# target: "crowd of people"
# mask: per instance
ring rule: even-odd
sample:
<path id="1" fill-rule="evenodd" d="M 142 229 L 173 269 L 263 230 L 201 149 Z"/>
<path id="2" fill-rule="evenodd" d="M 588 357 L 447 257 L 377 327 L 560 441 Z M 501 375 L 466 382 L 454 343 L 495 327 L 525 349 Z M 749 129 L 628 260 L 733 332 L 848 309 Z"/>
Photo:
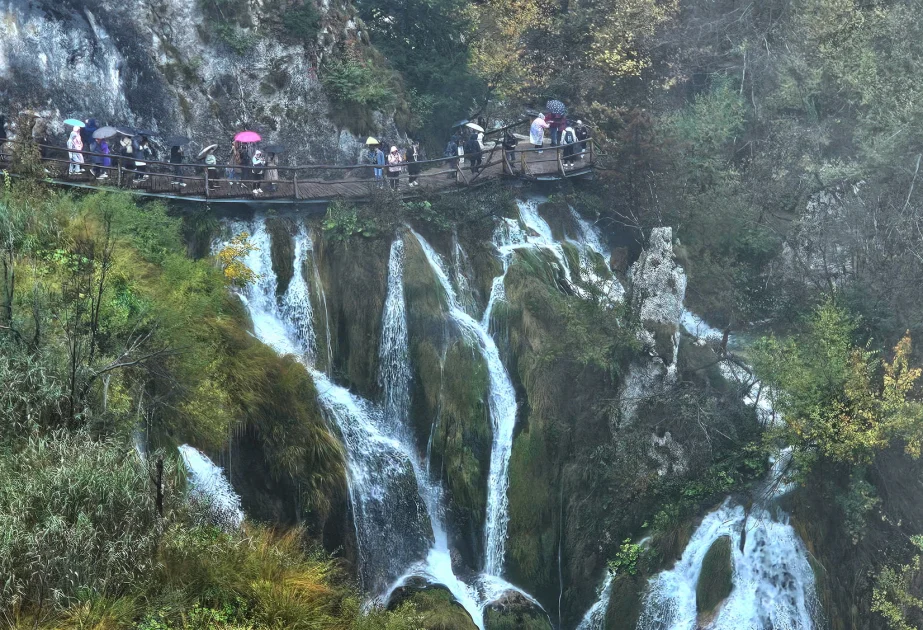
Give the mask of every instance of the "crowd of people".
<path id="1" fill-rule="evenodd" d="M 245 188 L 254 195 L 262 195 L 264 184 L 270 192 L 277 187 L 280 145 L 275 145 L 264 150 L 258 147 L 259 136 L 253 132 L 241 132 L 231 144 L 226 167 L 220 168 L 216 153 L 220 145 L 212 144 L 197 154 L 194 161 L 187 160 L 185 149 L 190 139 L 176 136 L 152 143 L 151 137 L 160 136 L 154 132 L 126 127 L 99 126 L 95 117 L 82 120 L 68 119 L 65 123 L 70 129 L 66 145 L 69 175 L 89 174 L 99 180 L 108 179 L 112 168 L 119 167 L 138 183 L 150 179 L 149 162 L 159 161 L 157 146 L 168 149 L 174 187 L 185 187 L 189 164 L 207 174 L 210 188 L 215 190 L 223 180 L 227 186 Z M 418 186 L 423 163 L 428 159 L 419 140 L 413 140 L 403 149 L 393 144 L 386 154 L 380 141 L 369 136 L 359 159 L 359 164 L 368 166 L 377 186 L 398 189 L 401 174 L 407 171 L 409 188 Z M 580 120 L 572 121 L 560 110 L 541 113 L 531 121 L 529 141 L 539 154 L 543 152 L 547 129 L 552 147 L 562 147 L 564 168 L 573 168 L 575 161 L 582 158 L 587 149 L 588 129 Z M 496 145 L 485 146 L 485 120 L 479 119 L 476 123 L 465 121 L 455 126 L 443 154 L 450 169 L 448 178 L 457 178 L 460 166 L 466 161 L 471 174 L 482 171 L 484 151 Z M 55 150 L 49 137 L 47 121 L 37 116 L 32 119 L 32 130 L 25 130 L 39 146 L 43 161 L 49 159 Z M 499 141 L 510 169 L 516 169 L 515 157 L 519 138 L 507 127 Z M 0 149 L 7 137 L 6 120 L 0 115 Z M 256 139 L 239 140 L 243 134 L 252 134 Z"/>

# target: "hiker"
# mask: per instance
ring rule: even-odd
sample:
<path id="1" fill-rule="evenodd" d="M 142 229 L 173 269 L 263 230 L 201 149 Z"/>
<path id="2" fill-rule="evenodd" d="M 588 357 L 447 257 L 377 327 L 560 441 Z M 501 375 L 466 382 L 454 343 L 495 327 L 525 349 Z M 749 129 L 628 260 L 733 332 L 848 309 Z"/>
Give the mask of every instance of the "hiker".
<path id="1" fill-rule="evenodd" d="M 392 146 L 388 158 L 388 172 L 389 184 L 392 190 L 397 190 L 399 186 L 399 178 L 402 168 L 403 159 L 400 152 L 396 146 Z"/>
<path id="2" fill-rule="evenodd" d="M 518 140 L 514 134 L 508 129 L 504 133 L 502 144 L 503 148 L 506 152 L 507 160 L 512 170 L 515 159 L 515 149 L 518 144 Z"/>
<path id="3" fill-rule="evenodd" d="M 480 144 L 478 142 L 476 135 L 470 134 L 464 146 L 464 152 L 466 156 L 469 156 L 470 164 L 470 171 L 474 174 L 479 172 L 482 159 L 482 153 Z"/>
<path id="4" fill-rule="evenodd" d="M 119 158 L 123 169 L 130 172 L 134 172 L 134 164 L 132 159 L 133 153 L 133 144 L 131 136 L 126 136 L 121 139 L 120 144 Z"/>
<path id="5" fill-rule="evenodd" d="M 232 142 L 232 149 L 229 161 L 229 166 L 226 170 L 226 177 L 230 184 L 240 183 L 243 178 L 243 172 L 238 169 L 239 166 L 243 165 L 243 160 L 240 142 Z"/>
<path id="6" fill-rule="evenodd" d="M 575 129 L 576 135 L 579 145 L 580 158 L 583 159 L 583 154 L 585 154 L 587 149 L 587 140 L 589 137 L 589 131 L 587 127 L 581 120 L 577 120 Z"/>
<path id="7" fill-rule="evenodd" d="M 78 125 L 74 126 L 69 137 L 67 144 L 67 148 L 71 150 L 69 153 L 70 162 L 68 174 L 79 174 L 84 173 L 82 166 L 84 162 L 82 153 L 83 149 L 83 144 Z"/>
<path id="8" fill-rule="evenodd" d="M 419 185 L 418 178 L 422 168 L 419 163 L 426 160 L 425 153 L 417 139 L 411 142 L 411 148 L 407 156 L 409 179 L 409 186 L 414 187 Z"/>
<path id="9" fill-rule="evenodd" d="M 360 164 L 369 165 L 373 167 L 372 169 L 377 187 L 382 187 L 383 181 L 383 172 L 381 168 L 373 168 L 377 166 L 384 165 L 385 161 L 385 157 L 377 140 L 370 138 L 366 141 L 367 149 L 363 151 L 360 157 Z"/>
<path id="10" fill-rule="evenodd" d="M 563 152 L 563 163 L 565 168 L 570 168 L 574 166 L 576 148 L 577 146 L 577 139 L 575 130 L 571 126 L 567 125 L 564 130 L 561 139 L 564 147 Z"/>
<path id="11" fill-rule="evenodd" d="M 258 195 L 263 193 L 261 186 L 261 182 L 263 178 L 266 160 L 261 150 L 256 150 L 251 160 L 252 164 L 251 177 L 253 181 L 253 194 Z"/>
<path id="12" fill-rule="evenodd" d="M 100 172 L 97 179 L 106 179 L 109 177 L 108 170 L 111 166 L 112 162 L 109 156 L 111 151 L 107 139 L 104 138 L 99 140 L 98 145 L 98 151 L 103 156 L 99 158 Z"/>
<path id="13" fill-rule="evenodd" d="M 530 128 L 530 141 L 535 148 L 540 149 L 539 153 L 540 153 L 544 143 L 544 130 L 549 128 L 550 126 L 543 116 L 540 113 L 533 121 Z"/>
<path id="14" fill-rule="evenodd" d="M 185 160 L 185 154 L 182 146 L 175 145 L 171 147 L 169 162 L 174 165 L 173 168 L 174 179 L 172 183 L 177 186 L 184 187 L 187 184 L 180 179 L 183 173 L 183 167 L 181 166 Z"/>
<path id="15" fill-rule="evenodd" d="M 546 114 L 545 118 L 549 125 L 551 134 L 550 141 L 552 146 L 559 146 L 561 143 L 561 138 L 563 130 L 566 125 L 566 121 L 563 115 L 550 112 Z"/>
<path id="16" fill-rule="evenodd" d="M 457 180 L 458 146 L 455 134 L 450 139 L 445 149 L 443 156 L 445 158 L 454 158 L 447 161 L 447 166 L 453 170 L 448 174 L 448 178 Z"/>
<path id="17" fill-rule="evenodd" d="M 278 154 L 269 152 L 266 161 L 266 167 L 263 179 L 271 183 L 267 186 L 272 193 L 278 188 L 275 182 L 279 180 L 278 161 Z"/>
<path id="18" fill-rule="evenodd" d="M 136 171 L 135 182 L 145 181 L 151 178 L 147 172 L 148 168 L 147 162 L 153 154 L 146 136 L 140 136 L 140 138 L 136 136 L 133 140 L 132 145 L 135 169 Z"/>
<path id="19" fill-rule="evenodd" d="M 217 160 L 213 150 L 210 150 L 204 160 L 206 167 L 209 180 L 209 190 L 216 190 L 218 187 L 218 179 Z"/>

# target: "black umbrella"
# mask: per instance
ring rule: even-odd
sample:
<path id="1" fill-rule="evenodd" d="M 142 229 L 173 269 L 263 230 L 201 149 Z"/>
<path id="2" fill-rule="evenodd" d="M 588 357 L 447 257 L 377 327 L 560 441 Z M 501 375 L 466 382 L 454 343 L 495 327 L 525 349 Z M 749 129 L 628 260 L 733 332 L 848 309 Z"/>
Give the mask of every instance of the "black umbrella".
<path id="1" fill-rule="evenodd" d="M 470 122 L 467 118 L 456 123 L 451 127 L 453 128 L 462 127 Z"/>
<path id="2" fill-rule="evenodd" d="M 94 139 L 105 139 L 110 138 L 116 135 L 119 131 L 117 128 L 109 126 L 104 126 L 94 131 L 92 135 Z"/>
<path id="3" fill-rule="evenodd" d="M 136 131 L 130 127 L 120 126 L 116 127 L 117 133 L 127 136 L 132 136 L 136 135 Z"/>
<path id="4" fill-rule="evenodd" d="M 163 141 L 166 146 L 183 146 L 190 143 L 191 139 L 187 137 L 183 136 L 170 136 Z"/>
<path id="5" fill-rule="evenodd" d="M 562 116 L 566 115 L 567 110 L 565 105 L 561 101 L 557 100 L 549 100 L 546 104 L 546 109 L 553 114 Z"/>
<path id="6" fill-rule="evenodd" d="M 277 154 L 286 152 L 286 147 L 281 144 L 270 144 L 263 148 L 264 152 L 268 153 Z"/>

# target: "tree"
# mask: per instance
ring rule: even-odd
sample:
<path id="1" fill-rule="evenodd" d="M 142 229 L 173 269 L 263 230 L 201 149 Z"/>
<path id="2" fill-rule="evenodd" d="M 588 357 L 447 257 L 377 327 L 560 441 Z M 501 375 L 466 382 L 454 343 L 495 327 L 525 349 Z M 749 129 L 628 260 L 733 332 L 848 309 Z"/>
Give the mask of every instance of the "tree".
<path id="1" fill-rule="evenodd" d="M 923 448 L 923 404 L 912 398 L 912 391 L 922 369 L 910 367 L 911 340 L 908 333 L 894 348 L 890 363 L 868 344 L 856 345 L 857 320 L 830 300 L 814 311 L 806 333 L 784 341 L 774 337 L 763 339 L 758 345 L 756 356 L 757 371 L 769 387 L 773 404 L 785 420 L 781 437 L 810 459 L 822 457 L 838 463 L 853 465 L 869 462 L 876 453 L 894 442 L 902 442 L 908 454 L 918 458 Z"/>
<path id="2" fill-rule="evenodd" d="M 249 268 L 242 260 L 252 252 L 260 250 L 249 241 L 250 235 L 246 232 L 241 232 L 230 240 L 217 254 L 217 258 L 226 278 L 236 286 L 245 286 L 257 279 L 258 275 Z"/>

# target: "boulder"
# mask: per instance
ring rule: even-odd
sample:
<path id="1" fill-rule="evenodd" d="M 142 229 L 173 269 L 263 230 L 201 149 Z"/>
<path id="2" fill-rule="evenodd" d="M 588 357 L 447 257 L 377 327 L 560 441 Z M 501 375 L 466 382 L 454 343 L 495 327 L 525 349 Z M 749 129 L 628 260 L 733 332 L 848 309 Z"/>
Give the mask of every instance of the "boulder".
<path id="1" fill-rule="evenodd" d="M 540 606 L 518 591 L 508 590 L 488 606 L 485 612 L 485 630 L 552 630 L 552 624 L 547 614 Z"/>
<path id="2" fill-rule="evenodd" d="M 733 570 L 731 540 L 729 536 L 721 536 L 711 546 L 704 557 L 696 589 L 696 598 L 697 610 L 700 616 L 709 617 L 715 613 L 720 605 L 730 594 L 733 587 Z"/>

